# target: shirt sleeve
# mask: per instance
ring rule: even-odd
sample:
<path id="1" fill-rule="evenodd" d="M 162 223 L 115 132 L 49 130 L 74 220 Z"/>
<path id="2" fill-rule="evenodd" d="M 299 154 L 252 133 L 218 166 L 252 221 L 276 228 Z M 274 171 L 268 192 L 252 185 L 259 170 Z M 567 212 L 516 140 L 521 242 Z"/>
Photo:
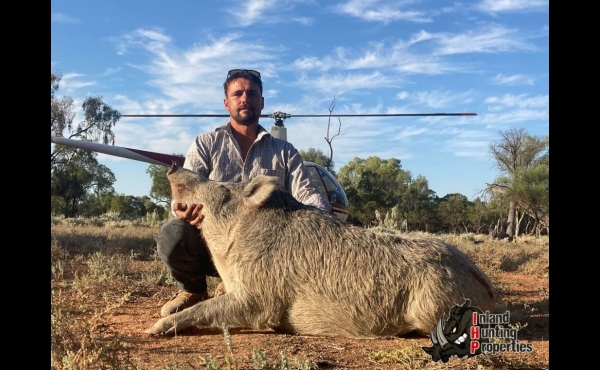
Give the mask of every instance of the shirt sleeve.
<path id="1" fill-rule="evenodd" d="M 287 183 L 290 184 L 291 189 L 287 189 L 297 200 L 304 204 L 311 205 L 321 209 L 329 213 L 332 213 L 332 205 L 318 189 L 311 179 L 308 170 L 304 165 L 303 161 L 298 151 L 293 146 L 290 150 L 290 155 L 288 161 L 288 179 Z"/>
<path id="2" fill-rule="evenodd" d="M 210 155 L 207 148 L 207 143 L 208 137 L 200 135 L 192 142 L 187 152 L 185 161 L 183 167 L 190 170 L 195 172 L 204 177 L 208 178 L 211 169 L 210 162 Z"/>
<path id="3" fill-rule="evenodd" d="M 209 165 L 210 161 L 208 159 L 209 154 L 208 153 L 205 145 L 203 145 L 203 139 L 202 135 L 198 135 L 192 143 L 188 149 L 183 166 L 184 168 L 195 172 L 203 176 L 208 178 L 209 170 Z M 173 209 L 173 205 L 175 204 L 175 198 L 171 202 L 171 212 L 175 217 L 176 215 Z"/>

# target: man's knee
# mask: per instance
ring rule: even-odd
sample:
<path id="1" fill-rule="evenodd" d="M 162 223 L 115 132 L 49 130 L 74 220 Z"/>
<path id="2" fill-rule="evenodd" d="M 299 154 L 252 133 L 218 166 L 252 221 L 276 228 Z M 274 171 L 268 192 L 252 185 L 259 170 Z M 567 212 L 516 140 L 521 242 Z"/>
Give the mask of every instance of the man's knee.
<path id="1" fill-rule="evenodd" d="M 184 221 L 177 219 L 172 219 L 165 222 L 160 226 L 158 234 L 154 237 L 157 244 L 157 251 L 162 260 L 167 260 L 172 255 L 176 248 L 181 247 L 184 241 L 197 237 L 198 230 Z"/>
<path id="2" fill-rule="evenodd" d="M 160 258 L 167 266 L 178 281 L 185 282 L 190 277 L 196 277 L 208 275 L 213 276 L 219 276 L 214 266 L 208 249 L 202 236 L 197 228 L 185 222 L 175 218 L 164 223 L 160 226 L 158 234 L 154 236 L 157 243 L 157 251 Z"/>

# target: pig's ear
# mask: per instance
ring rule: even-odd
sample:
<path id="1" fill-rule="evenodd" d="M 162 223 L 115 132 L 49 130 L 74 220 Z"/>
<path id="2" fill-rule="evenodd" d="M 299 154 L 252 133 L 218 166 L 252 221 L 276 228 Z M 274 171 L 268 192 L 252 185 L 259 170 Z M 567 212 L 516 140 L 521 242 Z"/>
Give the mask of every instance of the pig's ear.
<path id="1" fill-rule="evenodd" d="M 276 188 L 276 184 L 277 178 L 270 176 L 258 176 L 250 181 L 244 188 L 243 193 L 243 198 L 245 206 L 252 208 L 256 208 L 262 206 Z"/>

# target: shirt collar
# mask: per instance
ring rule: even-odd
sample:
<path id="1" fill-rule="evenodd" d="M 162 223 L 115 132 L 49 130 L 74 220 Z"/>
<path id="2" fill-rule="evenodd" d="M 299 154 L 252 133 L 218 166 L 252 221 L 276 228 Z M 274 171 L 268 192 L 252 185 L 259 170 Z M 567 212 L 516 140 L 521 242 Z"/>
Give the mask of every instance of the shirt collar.
<path id="1" fill-rule="evenodd" d="M 259 124 L 258 127 L 258 132 L 256 141 L 260 140 L 262 137 L 267 136 L 271 136 L 269 131 L 266 130 L 263 126 Z M 231 136 L 233 137 L 230 121 L 228 123 L 215 129 L 215 132 L 221 131 L 225 131 L 226 132 Z"/>

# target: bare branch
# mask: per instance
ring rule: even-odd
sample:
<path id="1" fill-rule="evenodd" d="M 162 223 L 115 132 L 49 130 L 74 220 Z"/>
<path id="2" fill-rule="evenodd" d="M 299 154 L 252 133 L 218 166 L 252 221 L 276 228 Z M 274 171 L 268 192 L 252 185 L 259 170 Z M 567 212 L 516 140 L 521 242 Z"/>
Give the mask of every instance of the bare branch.
<path id="1" fill-rule="evenodd" d="M 502 194 L 503 193 L 507 190 L 508 190 L 512 189 L 510 187 L 505 185 L 493 183 L 492 184 L 488 183 L 484 183 L 486 184 L 486 188 L 478 192 L 477 193 L 477 194 L 481 194 L 482 197 L 489 197 L 493 196 L 498 193 Z"/>
<path id="2" fill-rule="evenodd" d="M 341 120 L 338 116 L 338 120 L 339 124 L 337 133 L 331 137 L 330 136 L 331 115 L 332 115 L 335 105 L 338 99 L 334 97 L 334 98 L 329 108 L 329 115 L 328 120 L 327 133 L 325 139 L 328 144 L 330 151 L 329 162 L 332 163 L 333 159 L 333 155 L 332 140 L 337 136 L 343 135 L 346 133 L 341 133 Z"/>
<path id="3" fill-rule="evenodd" d="M 511 189 L 512 188 L 506 185 L 498 184 L 494 183 L 490 184 L 491 183 L 485 183 L 487 188 L 502 191 L 500 192 L 504 192 L 506 188 L 507 189 Z"/>

